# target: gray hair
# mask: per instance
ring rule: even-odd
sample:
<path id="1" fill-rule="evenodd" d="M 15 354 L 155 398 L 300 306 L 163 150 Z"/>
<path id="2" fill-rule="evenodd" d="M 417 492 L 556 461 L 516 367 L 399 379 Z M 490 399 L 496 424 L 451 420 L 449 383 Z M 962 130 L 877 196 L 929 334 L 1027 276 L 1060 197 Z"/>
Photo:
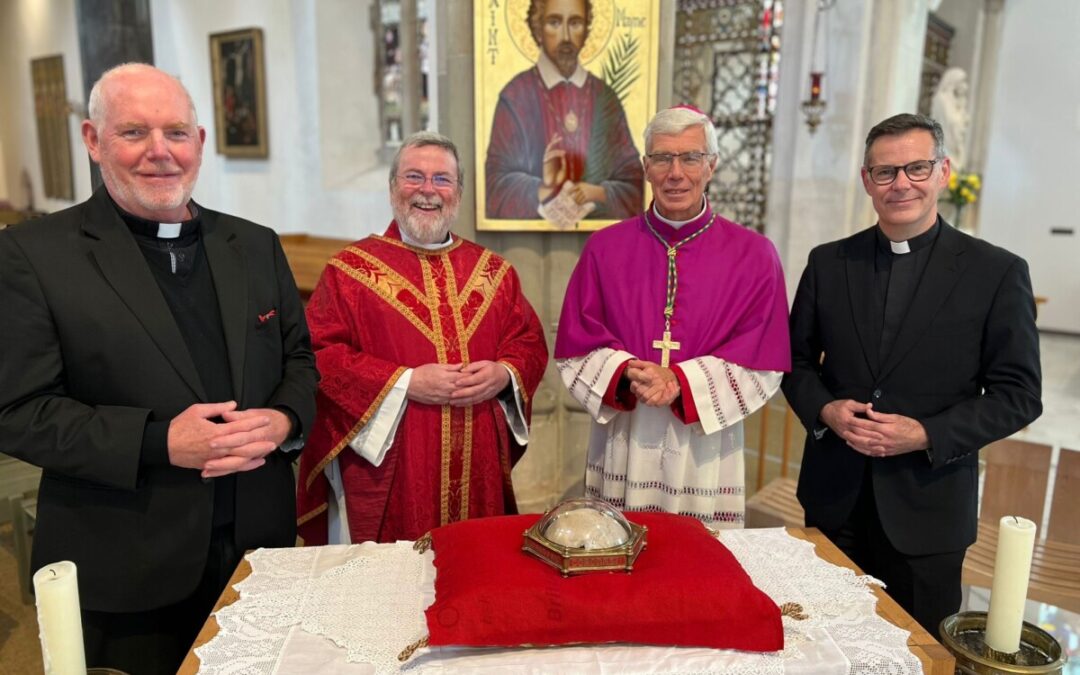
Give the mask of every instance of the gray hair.
<path id="1" fill-rule="evenodd" d="M 863 162 L 864 167 L 869 167 L 869 156 L 872 145 L 879 138 L 886 136 L 898 136 L 914 130 L 924 130 L 930 133 L 934 142 L 934 154 L 936 160 L 942 160 L 947 154 L 943 130 L 940 124 L 932 118 L 921 114 L 902 113 L 888 118 L 879 123 L 872 128 L 866 137 Z"/>
<path id="2" fill-rule="evenodd" d="M 138 62 L 127 62 L 108 69 L 102 74 L 93 86 L 89 95 L 88 108 L 88 117 L 96 129 L 100 130 L 107 114 L 107 102 L 104 93 L 105 86 L 114 78 L 121 75 L 153 72 L 162 74 L 173 80 L 188 100 L 191 117 L 194 124 L 198 125 L 196 110 L 192 97 L 186 88 L 178 78 L 149 64 Z"/>
<path id="3" fill-rule="evenodd" d="M 651 151 L 653 136 L 657 134 L 670 135 L 678 134 L 695 126 L 701 127 L 705 136 L 706 146 L 705 151 L 711 155 L 716 155 L 718 151 L 718 143 L 715 129 L 710 118 L 703 113 L 684 107 L 677 107 L 663 110 L 657 113 L 648 124 L 644 134 L 646 155 Z"/>
<path id="4" fill-rule="evenodd" d="M 464 186 L 464 176 L 462 170 L 458 151 L 455 144 L 447 137 L 433 131 L 420 131 L 407 136 L 393 158 L 389 173 L 389 181 L 392 186 L 397 176 L 401 157 L 405 150 L 412 148 L 417 148 L 431 146 L 439 147 L 451 154 L 454 160 L 458 184 L 458 194 L 462 193 Z"/>

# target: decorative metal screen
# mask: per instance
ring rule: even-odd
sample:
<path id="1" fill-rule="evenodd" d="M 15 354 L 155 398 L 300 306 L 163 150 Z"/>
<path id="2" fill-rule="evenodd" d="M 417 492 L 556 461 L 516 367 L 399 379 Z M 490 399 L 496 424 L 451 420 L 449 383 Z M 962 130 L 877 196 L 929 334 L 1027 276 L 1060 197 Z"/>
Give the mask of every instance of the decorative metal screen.
<path id="1" fill-rule="evenodd" d="M 427 37 L 427 2 L 417 2 L 417 54 L 407 54 L 402 51 L 401 28 L 401 0 L 379 0 L 373 8 L 372 26 L 376 34 L 376 86 L 381 102 L 380 116 L 384 146 L 388 149 L 386 163 L 400 144 L 404 133 L 402 128 L 404 96 L 403 89 L 404 62 L 409 59 L 419 59 L 421 72 L 420 129 L 426 129 L 428 117 L 428 63 L 429 41 Z"/>
<path id="2" fill-rule="evenodd" d="M 783 0 L 679 0 L 677 12 L 674 90 L 676 102 L 690 103 L 710 115 L 717 129 L 720 158 L 708 191 L 712 205 L 729 219 L 760 231 L 764 229 L 771 150 L 772 125 L 777 92 Z"/>
<path id="3" fill-rule="evenodd" d="M 928 16 L 918 106 L 918 110 L 921 114 L 930 115 L 932 98 L 943 73 L 948 68 L 951 43 L 956 30 L 931 12 Z"/>

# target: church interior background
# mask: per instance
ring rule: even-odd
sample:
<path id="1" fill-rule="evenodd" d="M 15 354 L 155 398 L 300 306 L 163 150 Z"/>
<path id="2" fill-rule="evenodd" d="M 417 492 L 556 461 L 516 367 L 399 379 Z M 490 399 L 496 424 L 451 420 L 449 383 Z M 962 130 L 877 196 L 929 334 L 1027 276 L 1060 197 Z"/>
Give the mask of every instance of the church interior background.
<path id="1" fill-rule="evenodd" d="M 1080 3 L 1063 0 L 661 0 L 658 108 L 690 101 L 714 118 L 722 150 L 709 196 L 724 215 L 762 232 L 774 242 L 784 264 L 790 298 L 812 246 L 848 235 L 873 223 L 873 211 L 858 179 L 864 134 L 876 121 L 905 110 L 949 115 L 958 119 L 964 172 L 981 176 L 979 199 L 961 208 L 942 202 L 941 215 L 963 229 L 1022 255 L 1030 264 L 1043 340 L 1045 414 L 1023 434 L 1060 452 L 1080 451 L 1080 281 L 1074 158 L 1080 157 Z M 154 64 L 178 76 L 189 89 L 209 135 L 195 197 L 203 204 L 271 226 L 280 233 L 349 241 L 383 231 L 391 219 L 386 181 L 389 160 L 403 135 L 423 127 L 449 135 L 461 148 L 466 187 L 456 232 L 492 248 L 513 262 L 553 344 L 563 292 L 586 235 L 571 233 L 476 233 L 473 203 L 473 3 L 466 0 L 191 0 L 180 4 L 166 0 L 3 0 L 0 11 L 0 224 L 74 205 L 91 195 L 91 170 L 78 131 L 85 108 L 87 46 L 107 40 L 109 11 L 119 24 L 142 23 Z M 264 159 L 225 157 L 214 152 L 213 95 L 207 36 L 249 26 L 263 29 L 270 155 Z M 588 417 L 565 393 L 553 366 L 535 397 L 531 448 L 513 475 L 522 510 L 537 511 L 581 490 Z M 759 449 L 782 443 L 791 447 L 787 470 L 798 472 L 799 428 L 784 427 L 784 401 L 774 400 L 764 421 L 760 414 L 747 424 L 749 491 L 780 473 L 780 460 L 770 454 L 757 475 Z M 0 457 L 0 523 L 12 517 L 7 500 L 35 488 L 35 470 Z M 951 68 L 961 70 L 967 87 L 950 113 L 934 107 L 934 93 Z M 821 110 L 803 104 L 812 98 L 811 72 L 822 73 Z M 821 122 L 811 131 L 807 113 L 817 111 Z M 0 653 L 8 626 L 0 620 Z"/>

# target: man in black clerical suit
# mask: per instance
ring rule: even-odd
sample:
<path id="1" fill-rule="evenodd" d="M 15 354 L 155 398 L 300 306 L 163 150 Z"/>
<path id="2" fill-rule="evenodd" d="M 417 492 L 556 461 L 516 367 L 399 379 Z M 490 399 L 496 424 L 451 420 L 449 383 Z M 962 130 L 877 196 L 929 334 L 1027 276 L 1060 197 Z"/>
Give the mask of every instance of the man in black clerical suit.
<path id="1" fill-rule="evenodd" d="M 937 215 L 937 198 L 951 174 L 940 124 L 922 115 L 900 114 L 875 125 L 866 141 L 862 181 L 878 215 L 878 224 L 845 239 L 814 248 L 800 282 L 791 313 L 792 371 L 781 384 L 787 399 L 808 431 L 797 492 L 809 525 L 818 527 L 865 571 L 887 583 L 886 591 L 934 636 L 942 619 L 960 609 L 961 573 L 965 550 L 976 539 L 978 449 L 1022 428 L 1041 414 L 1041 375 L 1034 303 L 1027 264 L 1017 255 L 957 231 Z"/>
<path id="2" fill-rule="evenodd" d="M 177 79 L 145 64 L 125 64 L 105 73 L 93 88 L 82 135 L 91 158 L 100 165 L 104 185 L 85 203 L 0 233 L 0 451 L 42 467 L 32 559 L 33 570 L 62 559 L 77 563 L 88 666 L 110 666 L 134 674 L 175 671 L 246 548 L 295 544 L 295 508 L 291 450 L 300 446 L 312 422 L 317 375 L 300 299 L 276 234 L 267 228 L 198 206 L 190 198 L 201 162 L 205 131 L 197 125 L 192 100 Z"/>

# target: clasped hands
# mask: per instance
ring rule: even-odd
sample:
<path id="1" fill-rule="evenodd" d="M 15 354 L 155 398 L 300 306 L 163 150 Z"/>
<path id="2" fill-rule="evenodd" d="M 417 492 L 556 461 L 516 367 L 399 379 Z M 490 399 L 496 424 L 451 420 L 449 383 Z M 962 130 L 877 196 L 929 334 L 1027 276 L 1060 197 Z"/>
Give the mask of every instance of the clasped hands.
<path id="1" fill-rule="evenodd" d="M 926 430 L 920 422 L 912 418 L 897 414 L 885 414 L 873 410 L 872 403 L 862 403 L 849 399 L 837 400 L 827 403 L 821 410 L 820 419 L 854 450 L 870 457 L 887 457 L 927 449 L 930 443 Z"/>
<path id="2" fill-rule="evenodd" d="M 285 442 L 291 430 L 291 420 L 283 411 L 269 408 L 238 410 L 235 400 L 221 403 L 193 404 L 170 421 L 167 440 L 170 463 L 176 466 L 201 470 L 202 478 L 213 478 L 237 472 L 249 471 L 263 465 L 266 456 Z M 212 421 L 219 416 L 223 422 Z"/>
<path id="3" fill-rule="evenodd" d="M 643 404 L 654 407 L 667 407 L 680 395 L 681 391 L 678 379 L 673 370 L 650 361 L 631 359 L 627 363 L 624 374 L 630 383 L 630 391 Z"/>
<path id="4" fill-rule="evenodd" d="M 409 400 L 432 405 L 448 405 L 458 407 L 468 406 L 491 399 L 504 389 L 509 383 L 510 375 L 506 367 L 494 361 L 482 360 L 464 364 L 447 364 L 431 363 L 414 368 L 408 387 L 407 396 Z"/>

